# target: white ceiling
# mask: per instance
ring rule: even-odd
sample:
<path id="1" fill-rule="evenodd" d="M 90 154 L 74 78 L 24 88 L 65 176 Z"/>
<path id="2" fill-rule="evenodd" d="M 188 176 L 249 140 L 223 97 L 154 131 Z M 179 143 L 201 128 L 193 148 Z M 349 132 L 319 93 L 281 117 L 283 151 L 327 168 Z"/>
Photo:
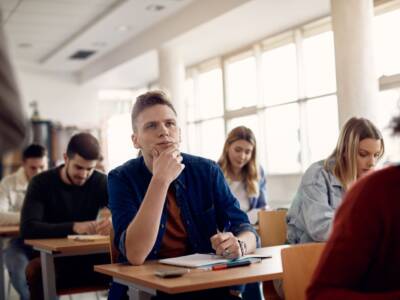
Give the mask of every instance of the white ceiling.
<path id="1" fill-rule="evenodd" d="M 21 63 L 36 64 L 49 70 L 68 71 L 76 71 L 122 44 L 129 39 L 182 9 L 194 0 L 21 0 L 2 0 L 3 16 L 6 31 L 11 42 L 11 47 L 15 57 Z M 68 58 L 79 49 L 99 51 L 94 55 L 85 61 L 73 61 Z M 164 9 L 157 11 L 152 11 L 145 8 L 153 5 L 162 5 Z M 123 26 L 128 30 L 119 30 Z"/>
<path id="2" fill-rule="evenodd" d="M 156 49 L 162 45 L 176 46 L 180 49 L 186 64 L 188 65 L 234 50 L 259 39 L 303 23 L 329 14 L 329 0 L 102 0 L 1 0 L 3 9 L 3 18 L 6 22 L 5 27 L 11 42 L 11 49 L 19 65 L 35 66 L 42 70 L 64 72 L 72 72 L 84 82 L 94 79 L 106 87 L 133 87 L 142 85 L 151 80 L 156 79 L 158 71 Z M 68 57 L 78 49 L 98 50 L 97 54 L 85 61 L 71 62 Z M 163 10 L 156 12 L 147 10 L 146 7 L 154 4 L 166 6 Z M 130 30 L 122 31 L 116 30 L 121 25 L 128 25 Z"/>

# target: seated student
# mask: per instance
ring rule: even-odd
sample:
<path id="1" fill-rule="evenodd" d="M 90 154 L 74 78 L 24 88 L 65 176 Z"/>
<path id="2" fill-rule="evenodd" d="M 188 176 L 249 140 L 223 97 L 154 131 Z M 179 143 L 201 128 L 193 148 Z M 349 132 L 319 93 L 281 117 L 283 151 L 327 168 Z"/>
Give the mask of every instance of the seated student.
<path id="1" fill-rule="evenodd" d="M 249 219 L 252 224 L 256 224 L 258 220 L 258 210 L 266 208 L 266 181 L 263 169 L 256 163 L 256 140 L 252 130 L 244 126 L 240 126 L 231 130 L 224 144 L 223 151 L 218 163 L 222 170 L 233 195 L 239 200 L 240 208 L 247 213 Z M 247 284 L 243 294 L 243 299 L 262 299 L 260 284 L 256 283 L 252 284 Z"/>
<path id="2" fill-rule="evenodd" d="M 151 91 L 138 97 L 132 111 L 133 143 L 135 147 L 141 150 L 142 156 L 127 162 L 109 173 L 108 181 L 110 204 L 115 232 L 115 244 L 121 253 L 120 261 L 128 261 L 134 265 L 139 265 L 150 259 L 173 257 L 195 253 L 208 253 L 212 251 L 230 258 L 236 258 L 254 251 L 256 247 L 257 235 L 246 215 L 240 210 L 238 202 L 231 193 L 218 165 L 210 160 L 181 153 L 179 149 L 180 139 L 180 130 L 177 124 L 176 111 L 164 93 L 159 91 Z M 176 295 L 157 294 L 156 299 L 228 299 L 234 298 L 227 287 L 195 293 Z M 126 299 L 126 288 L 114 282 L 108 299 Z"/>
<path id="3" fill-rule="evenodd" d="M 288 233 L 288 240 L 291 244 L 326 241 L 331 231 L 332 223 L 335 211 L 341 203 L 344 194 L 348 189 L 357 179 L 371 171 L 375 166 L 376 162 L 381 158 L 384 152 L 384 144 L 382 136 L 378 129 L 368 120 L 363 118 L 351 118 L 346 123 L 342 129 L 335 150 L 326 160 L 317 162 L 311 165 L 305 173 L 287 215 Z"/>
<path id="4" fill-rule="evenodd" d="M 400 164 L 376 172 L 358 181 L 346 196 L 336 215 L 332 234 L 327 243 L 312 279 L 307 295 L 309 300 L 319 299 L 332 300 L 395 300 L 400 299 L 400 200 Z M 393 122 L 394 132 L 400 134 L 400 117 L 396 117 Z"/>
<path id="5" fill-rule="evenodd" d="M 42 145 L 36 144 L 32 144 L 25 148 L 22 154 L 22 166 L 14 173 L 4 177 L 0 183 L 0 226 L 18 225 L 20 222 L 20 213 L 26 193 L 28 185 L 32 178 L 47 168 L 47 161 L 46 150 Z M 19 238 L 12 238 L 5 250 L 4 260 L 9 273 L 11 282 L 18 293 L 21 299 L 29 299 L 29 293 L 25 277 L 25 268 L 28 262 L 24 250 L 23 240 Z"/>
<path id="6" fill-rule="evenodd" d="M 240 126 L 235 128 L 229 133 L 224 145 L 223 152 L 218 162 L 222 170 L 232 192 L 239 201 L 240 207 L 248 216 L 252 224 L 256 224 L 258 210 L 266 208 L 266 181 L 263 168 L 256 163 L 256 140 L 252 131 L 248 128 L 244 126 Z"/>
<path id="7" fill-rule="evenodd" d="M 73 136 L 68 143 L 66 154 L 64 154 L 65 164 L 37 175 L 30 182 L 21 214 L 21 238 L 26 239 L 64 237 L 70 234 L 109 234 L 111 226 L 110 220 L 106 218 L 100 221 L 95 221 L 99 210 L 107 205 L 108 199 L 106 175 L 94 170 L 100 154 L 100 147 L 97 139 L 88 133 L 80 133 Z M 109 279 L 93 271 L 93 264 L 109 263 L 109 254 L 98 254 L 93 255 L 70 257 L 60 257 L 55 259 L 55 264 L 57 288 L 70 287 L 78 287 L 84 285 L 106 284 Z M 26 268 L 26 274 L 31 300 L 43 299 L 42 280 L 40 258 L 36 257 L 31 260 Z M 29 258 L 35 257 L 35 253 L 30 252 Z"/>

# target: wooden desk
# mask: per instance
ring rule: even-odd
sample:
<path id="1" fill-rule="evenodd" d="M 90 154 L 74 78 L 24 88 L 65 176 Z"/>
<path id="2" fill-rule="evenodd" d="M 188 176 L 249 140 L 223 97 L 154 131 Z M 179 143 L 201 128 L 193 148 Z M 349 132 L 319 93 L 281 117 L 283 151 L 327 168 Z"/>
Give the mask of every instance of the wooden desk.
<path id="1" fill-rule="evenodd" d="M 255 263 L 249 266 L 228 269 L 220 271 L 214 271 L 197 269 L 193 269 L 182 277 L 165 279 L 154 276 L 155 269 L 169 267 L 154 261 L 150 261 L 140 266 L 135 266 L 119 264 L 99 265 L 95 265 L 95 271 L 111 276 L 114 281 L 125 285 L 129 287 L 128 295 L 130 299 L 149 299 L 151 295 L 155 295 L 157 290 L 171 294 L 196 291 L 202 290 L 243 284 L 260 281 L 269 281 L 282 278 L 281 248 L 289 247 L 285 245 L 257 249 L 257 252 L 273 256 L 269 259 L 265 259 L 260 263 Z"/>
<path id="2" fill-rule="evenodd" d="M 42 268 L 43 288 L 45 300 L 49 300 L 56 299 L 57 294 L 56 291 L 56 286 L 54 264 L 54 258 L 64 256 L 74 256 L 101 253 L 109 253 L 109 237 L 105 235 L 104 240 L 86 241 L 78 241 L 65 238 L 49 239 L 43 239 L 25 240 L 25 244 L 32 246 L 36 250 L 40 251 L 41 263 Z"/>
<path id="3" fill-rule="evenodd" d="M 6 298 L 5 280 L 4 275 L 5 270 L 3 258 L 4 254 L 3 251 L 4 243 L 4 239 L 6 238 L 18 236 L 19 232 L 19 226 L 1 226 L 0 229 L 0 300 L 5 300 Z"/>

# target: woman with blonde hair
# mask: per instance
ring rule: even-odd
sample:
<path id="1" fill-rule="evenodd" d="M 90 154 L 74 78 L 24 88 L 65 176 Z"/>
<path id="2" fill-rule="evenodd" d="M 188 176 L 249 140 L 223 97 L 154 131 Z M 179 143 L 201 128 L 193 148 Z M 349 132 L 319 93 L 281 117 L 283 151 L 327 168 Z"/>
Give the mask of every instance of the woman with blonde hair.
<path id="1" fill-rule="evenodd" d="M 258 210 L 266 207 L 266 181 L 263 169 L 257 164 L 256 157 L 256 140 L 252 131 L 248 128 L 244 126 L 240 126 L 235 128 L 229 133 L 224 145 L 222 154 L 218 162 L 222 170 L 232 192 L 238 200 L 242 210 L 246 212 L 251 223 L 256 224 L 258 217 Z M 246 284 L 245 288 L 240 287 L 239 290 L 243 295 L 244 300 L 249 299 L 254 300 L 263 299 L 261 289 L 261 283 Z"/>
<path id="2" fill-rule="evenodd" d="M 315 271 L 307 292 L 307 299 L 311 300 L 320 299 L 328 300 L 339 299 L 363 300 L 400 299 L 400 219 L 400 164 L 397 163 L 382 169 L 358 181 L 346 196 L 335 217 L 333 231 L 325 247 Z M 391 126 L 395 135 L 400 135 L 400 115 L 393 119 Z"/>
<path id="3" fill-rule="evenodd" d="M 248 214 L 251 223 L 254 224 L 257 222 L 257 215 L 258 209 L 266 208 L 266 181 L 263 169 L 257 164 L 256 157 L 256 140 L 252 131 L 248 128 L 244 126 L 240 126 L 235 128 L 229 133 L 224 145 L 223 152 L 218 162 L 233 193 L 240 203 L 240 208 Z"/>
<path id="4" fill-rule="evenodd" d="M 300 185 L 289 210 L 287 218 L 288 228 L 288 240 L 291 244 L 311 242 L 319 242 L 327 240 L 331 231 L 334 214 L 340 204 L 345 193 L 353 184 L 359 178 L 373 170 L 377 162 L 384 155 L 384 143 L 382 135 L 378 129 L 368 120 L 364 118 L 351 118 L 346 123 L 342 129 L 335 150 L 326 160 L 317 162 L 310 166 L 303 176 Z"/>

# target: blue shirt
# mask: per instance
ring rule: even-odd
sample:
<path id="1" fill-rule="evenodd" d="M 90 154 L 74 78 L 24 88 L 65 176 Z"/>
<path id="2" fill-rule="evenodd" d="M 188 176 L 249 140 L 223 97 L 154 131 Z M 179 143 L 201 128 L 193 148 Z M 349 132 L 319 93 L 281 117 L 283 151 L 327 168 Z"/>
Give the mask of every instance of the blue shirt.
<path id="1" fill-rule="evenodd" d="M 211 236 L 217 233 L 217 229 L 221 231 L 229 231 L 236 235 L 247 230 L 254 233 L 259 245 L 259 237 L 249 222 L 247 215 L 241 211 L 238 202 L 231 192 L 218 165 L 210 160 L 182 153 L 184 170 L 172 184 L 174 188 L 177 204 L 180 208 L 182 220 L 186 227 L 190 253 L 208 253 L 213 251 L 210 240 Z M 121 254 L 119 261 L 126 262 L 125 236 L 127 228 L 137 213 L 143 200 L 152 176 L 145 164 L 143 157 L 131 160 L 111 171 L 108 176 L 109 204 L 112 214 L 112 220 L 115 233 L 115 238 L 114 242 Z M 158 235 L 154 246 L 146 259 L 157 259 L 161 243 L 164 234 L 167 217 L 167 212 L 164 204 Z"/>
<path id="2" fill-rule="evenodd" d="M 302 177 L 301 183 L 295 196 L 287 215 L 288 233 L 288 242 L 292 244 L 312 242 L 321 242 L 327 240 L 331 231 L 334 214 L 341 202 L 345 192 L 340 181 L 335 177 L 331 171 L 327 171 L 324 167 L 324 161 L 320 161 L 311 165 Z"/>

